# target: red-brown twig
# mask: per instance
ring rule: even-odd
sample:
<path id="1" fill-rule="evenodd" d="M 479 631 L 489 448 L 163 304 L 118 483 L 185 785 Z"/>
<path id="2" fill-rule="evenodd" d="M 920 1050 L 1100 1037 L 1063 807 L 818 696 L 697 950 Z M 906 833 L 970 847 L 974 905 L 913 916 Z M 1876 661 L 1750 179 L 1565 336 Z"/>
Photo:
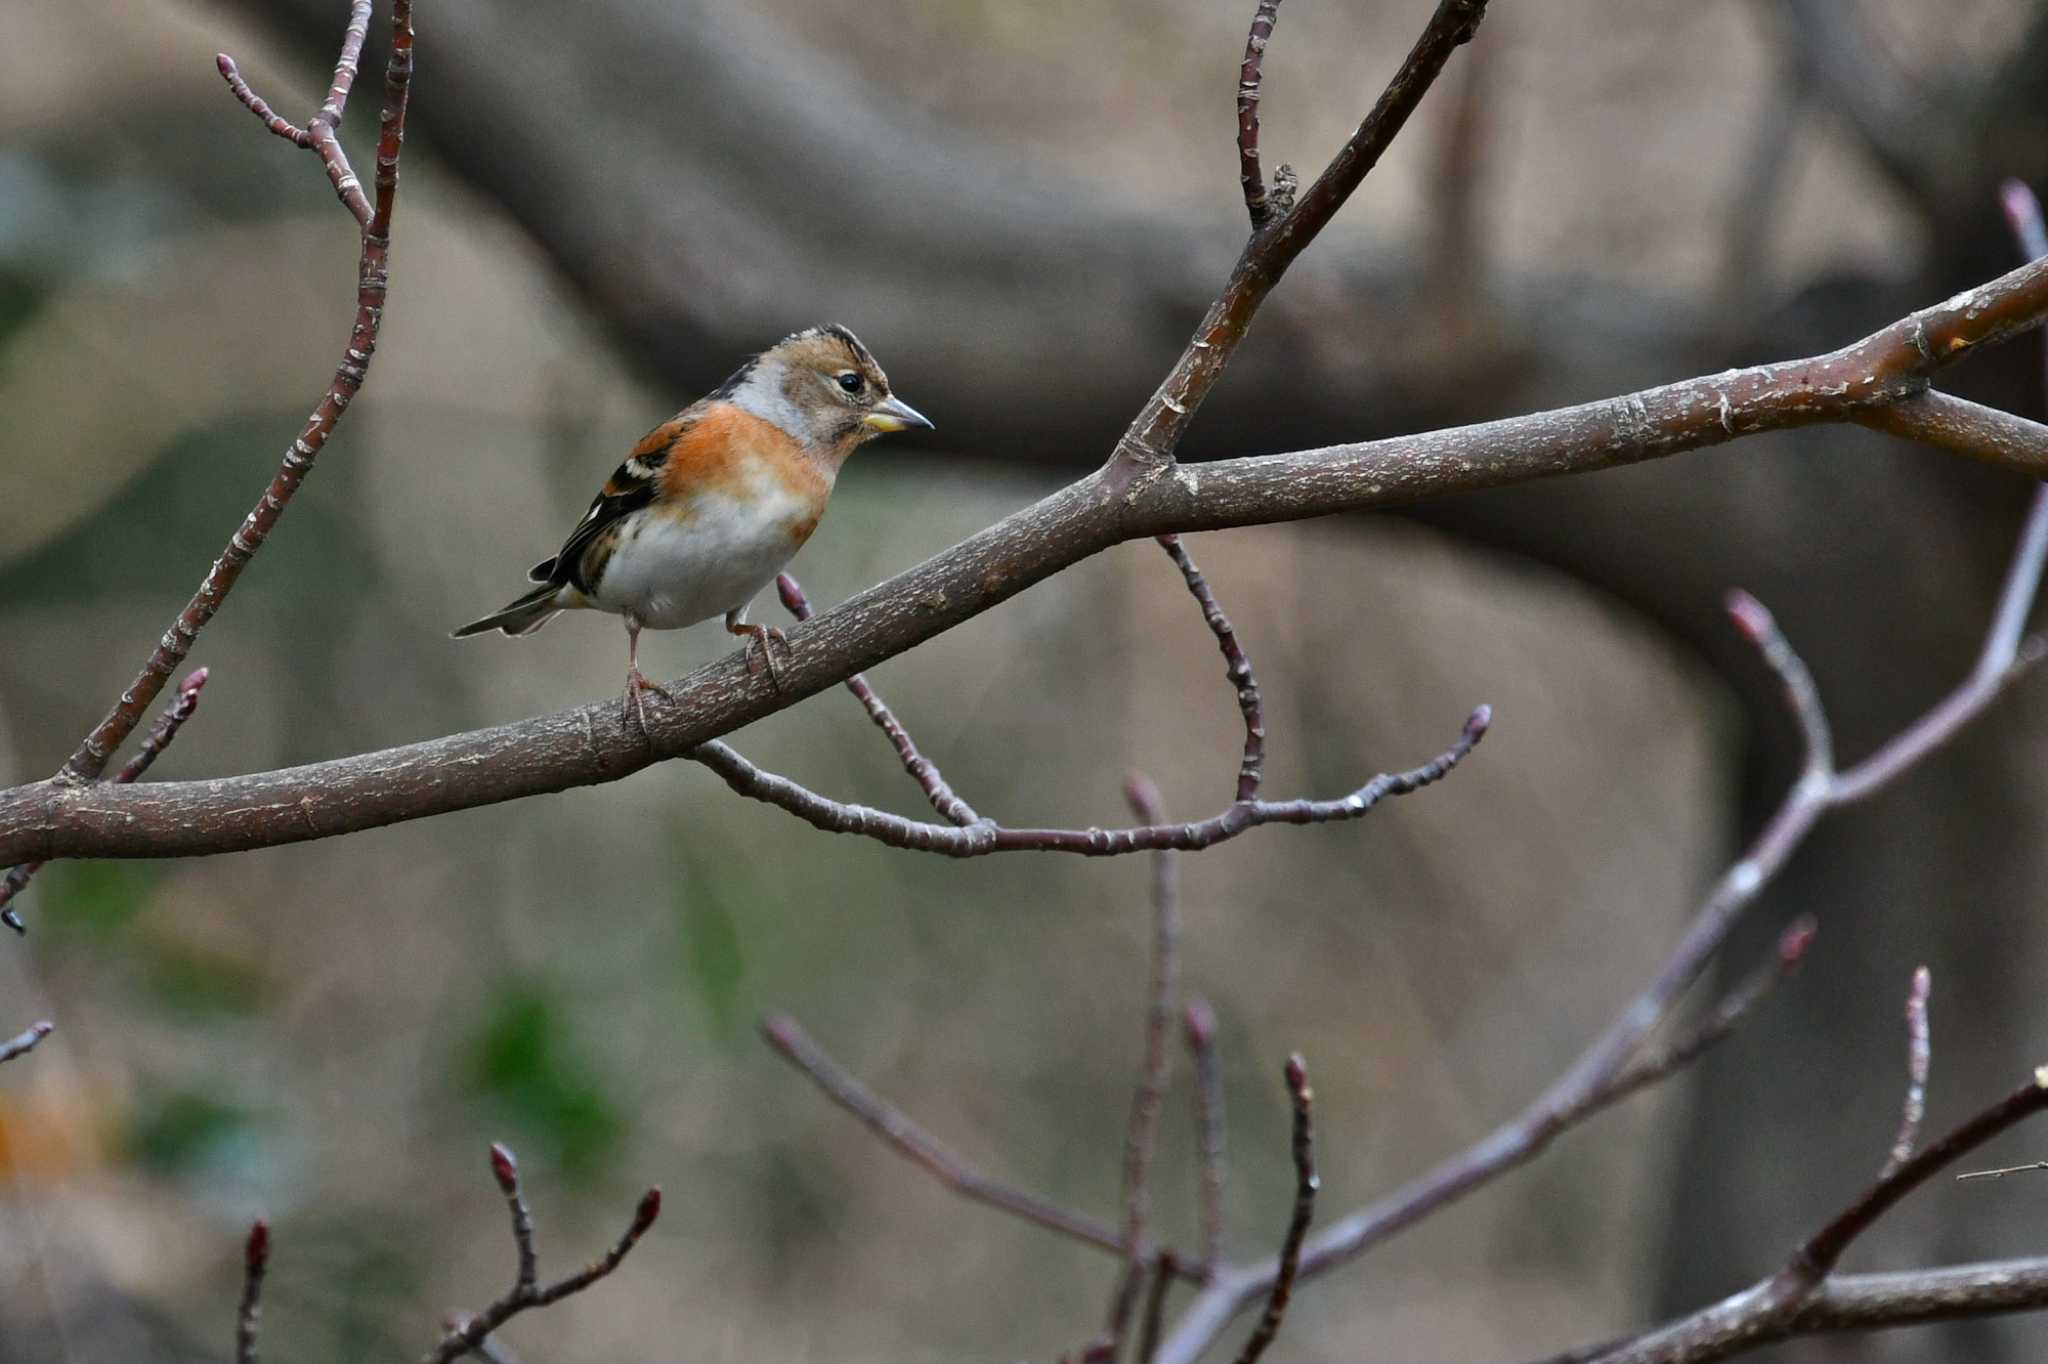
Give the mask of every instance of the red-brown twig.
<path id="1" fill-rule="evenodd" d="M 1667 1078 L 1696 1061 L 1702 1054 L 1728 1037 L 1758 1002 L 1799 966 L 1817 931 L 1814 919 L 1804 915 L 1782 933 L 1770 960 L 1761 965 L 1716 1005 L 1696 1028 L 1661 1048 L 1639 1054 L 1599 1091 L 1586 1097 L 1587 1108 L 1571 1116 L 1575 1119 L 1616 1103 Z"/>
<path id="2" fill-rule="evenodd" d="M 1244 748 L 1236 786 L 1236 800 L 1249 802 L 1257 797 L 1263 778 L 1265 731 L 1261 692 L 1254 670 L 1217 598 L 1176 534 L 1158 537 L 1158 543 L 1173 558 L 1215 638 L 1226 663 L 1226 676 L 1233 686 L 1245 726 Z"/>
<path id="3" fill-rule="evenodd" d="M 938 1143 L 909 1116 L 881 1098 L 823 1051 L 792 1017 L 777 1014 L 762 1019 L 761 1032 L 769 1046 L 811 1081 L 830 1101 L 859 1120 L 898 1153 L 913 1162 L 958 1195 L 1011 1214 L 1039 1226 L 1122 1257 L 1126 1253 L 1123 1238 L 1115 1227 L 979 1172 Z"/>
<path id="4" fill-rule="evenodd" d="M 232 536 L 200 586 L 116 704 L 65 763 L 58 780 L 75 785 L 99 778 L 115 751 L 131 733 L 276 524 L 364 380 L 381 325 L 387 291 L 389 234 L 412 68 L 411 0 L 393 0 L 392 41 L 387 66 L 378 150 L 374 207 L 365 197 L 335 132 L 354 78 L 371 0 L 354 0 L 327 101 L 302 131 L 286 123 L 283 136 L 316 152 L 345 206 L 361 227 L 356 316 L 350 338 L 332 382 L 285 455 L 269 486 Z M 218 66 L 237 98 L 261 115 L 266 108 L 241 79 L 232 61 L 222 56 Z"/>
<path id="5" fill-rule="evenodd" d="M 1177 860 L 1173 853 L 1154 853 L 1151 901 L 1153 927 L 1140 1072 L 1134 1090 L 1124 1146 L 1122 1237 L 1128 1260 L 1108 1316 L 1107 1337 L 1113 1357 L 1120 1351 L 1145 1273 L 1146 1262 L 1143 1252 L 1150 1202 L 1149 1176 L 1157 1138 L 1160 1110 L 1171 1060 L 1169 1037 L 1178 972 L 1180 925 Z M 1125 796 L 1136 817 L 1150 825 L 1164 822 L 1161 792 L 1148 777 L 1133 773 L 1125 783 Z"/>
<path id="6" fill-rule="evenodd" d="M 489 1153 L 492 1175 L 508 1203 L 516 1252 L 516 1267 L 514 1285 L 481 1313 L 459 1318 L 448 1328 L 439 1344 L 424 1356 L 424 1364 L 444 1364 L 481 1349 L 488 1335 L 521 1311 L 544 1307 L 585 1289 L 613 1272 L 658 1218 L 662 1203 L 659 1187 L 650 1188 L 641 1196 L 626 1230 L 603 1256 L 576 1272 L 544 1287 L 539 1285 L 533 1222 L 521 1188 L 516 1160 L 506 1147 L 494 1143 Z"/>
<path id="7" fill-rule="evenodd" d="M 961 828 L 979 822 L 980 815 L 948 785 L 936 764 L 922 754 L 907 731 L 861 673 L 855 673 L 843 683 L 867 711 L 871 720 L 892 743 L 907 773 L 916 781 L 936 813 Z M 814 612 L 798 581 L 789 573 L 780 573 L 775 584 L 785 607 L 798 622 L 809 620 Z"/>
<path id="8" fill-rule="evenodd" d="M 1226 285 L 1211 306 L 1175 366 L 1123 433 L 1106 470 L 1112 491 L 1160 474 L 1168 464 L 1196 412 L 1218 381 L 1265 298 L 1295 260 L 1334 217 L 1391 144 L 1457 48 L 1472 37 L 1486 9 L 1487 0 L 1441 0 L 1422 33 L 1368 115 L 1290 211 L 1268 217 L 1245 245 Z"/>
<path id="9" fill-rule="evenodd" d="M 1222 1265 L 1224 1232 L 1223 1207 L 1226 1175 L 1223 1095 L 1216 1041 L 1216 1017 L 1207 1000 L 1195 999 L 1189 1002 L 1183 1014 L 1183 1037 L 1190 1054 L 1195 1077 L 1195 1109 L 1197 1144 L 1200 1160 L 1200 1195 L 1202 1242 L 1201 1280 L 1208 1282 Z"/>
<path id="10" fill-rule="evenodd" d="M 33 1050 L 54 1030 L 54 1024 L 48 1021 L 39 1021 L 17 1036 L 0 1044 L 0 1063 L 13 1060 Z"/>
<path id="11" fill-rule="evenodd" d="M 237 1311 L 234 1359 L 236 1364 L 256 1364 L 258 1337 L 261 1313 L 260 1302 L 270 1251 L 270 1231 L 267 1221 L 258 1218 L 252 1225 L 245 1242 L 244 1253 L 244 1283 Z"/>
<path id="12" fill-rule="evenodd" d="M 1648 1333 L 1597 1357 L 1605 1364 L 1673 1364 L 1718 1359 L 1751 1347 L 1762 1330 L 1789 1328 L 1826 1281 L 1847 1247 L 1903 1198 L 1943 1168 L 2020 1121 L 2048 1107 L 2048 1067 L 2043 1067 L 2013 1092 L 1955 1128 L 1867 1188 L 1838 1215 L 1804 1241 L 1774 1275 L 1710 1307 Z"/>
<path id="13" fill-rule="evenodd" d="M 1272 214 L 1260 164 L 1260 112 L 1263 58 L 1276 24 L 1279 0 L 1258 0 L 1250 26 L 1237 91 L 1237 142 L 1242 190 L 1252 229 L 1256 230 L 1264 226 Z"/>
<path id="14" fill-rule="evenodd" d="M 304 149 L 312 149 L 313 143 L 312 134 L 281 116 L 249 86 L 232 57 L 224 53 L 216 56 L 217 67 L 238 100 L 246 107 L 274 134 Z"/>
<path id="15" fill-rule="evenodd" d="M 1294 1206 L 1263 1315 L 1237 1357 L 1237 1364 L 1255 1364 L 1277 1335 L 1287 1310 L 1300 1266 L 1302 1247 L 1312 1218 L 1319 1182 L 1314 1160 L 1311 1106 L 1313 1095 L 1302 1056 L 1295 1054 L 1286 1062 L 1285 1077 L 1293 1111 L 1292 1152 L 1297 1182 Z"/>
<path id="16" fill-rule="evenodd" d="M 985 818 L 964 828 L 917 821 L 868 807 L 831 800 L 784 777 L 761 769 L 719 740 L 692 749 L 689 756 L 718 774 L 736 793 L 775 805 L 826 832 L 857 834 L 890 846 L 965 858 L 1015 851 L 1058 852 L 1087 856 L 1111 856 L 1143 851 L 1197 851 L 1228 840 L 1254 828 L 1273 823 L 1314 824 L 1359 819 L 1386 798 L 1416 791 L 1446 776 L 1480 742 L 1490 722 L 1490 709 L 1483 706 L 1472 713 L 1458 739 L 1442 753 L 1413 770 L 1379 775 L 1349 795 L 1330 800 L 1238 801 L 1205 820 L 1114 829 L 1088 828 L 1014 829 Z"/>
<path id="17" fill-rule="evenodd" d="M 193 670 L 179 686 L 177 698 L 160 715 L 138 750 L 111 780 L 117 784 L 134 782 L 144 775 L 197 709 L 200 693 L 210 676 L 204 666 Z M 0 882 L 0 920 L 18 933 L 26 932 L 26 925 L 10 903 L 29 883 L 46 863 L 39 860 L 12 867 Z"/>
<path id="18" fill-rule="evenodd" d="M 1928 1003 L 1931 987 L 1931 972 L 1923 965 L 1916 969 L 1910 985 L 1905 1007 L 1908 1032 L 1908 1081 L 1898 1131 L 1880 1178 L 1888 1178 L 1911 1158 L 1926 1108 L 1926 1089 L 1931 1061 Z"/>
<path id="19" fill-rule="evenodd" d="M 1744 593 L 1730 597 L 1730 613 L 1778 676 L 1806 741 L 1804 772 L 1745 853 L 1721 877 L 1652 981 L 1558 1080 L 1516 1117 L 1400 1189 L 1324 1228 L 1304 1252 L 1302 1273 L 1313 1275 L 1341 1264 L 1541 1153 L 1561 1132 L 1607 1105 L 1599 1100 L 1624 1073 L 1650 1033 L 1667 1019 L 1751 904 L 1826 813 L 1879 791 L 1957 734 L 2044 654 L 2043 640 L 2023 635 L 2048 553 L 2048 484 L 2032 504 L 1975 667 L 1959 686 L 1863 761 L 1847 769 L 1835 768 L 1827 719 L 1807 671 L 1767 611 Z M 1160 1349 L 1160 1364 L 1190 1364 L 1234 1316 L 1268 1291 L 1278 1268 L 1271 1264 L 1222 1269 L 1183 1315 Z"/>

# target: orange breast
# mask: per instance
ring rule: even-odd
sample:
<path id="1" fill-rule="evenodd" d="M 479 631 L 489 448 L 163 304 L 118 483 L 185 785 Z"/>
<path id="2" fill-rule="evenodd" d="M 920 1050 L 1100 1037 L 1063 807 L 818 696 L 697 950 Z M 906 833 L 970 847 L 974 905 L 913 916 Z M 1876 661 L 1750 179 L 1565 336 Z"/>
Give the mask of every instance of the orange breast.
<path id="1" fill-rule="evenodd" d="M 706 493 L 739 494 L 756 485 L 764 469 L 797 502 L 815 510 L 804 513 L 810 524 L 800 532 L 806 538 L 831 491 L 832 479 L 805 452 L 801 444 L 774 424 L 726 402 L 710 407 L 676 436 L 657 475 L 663 497 L 682 503 Z"/>

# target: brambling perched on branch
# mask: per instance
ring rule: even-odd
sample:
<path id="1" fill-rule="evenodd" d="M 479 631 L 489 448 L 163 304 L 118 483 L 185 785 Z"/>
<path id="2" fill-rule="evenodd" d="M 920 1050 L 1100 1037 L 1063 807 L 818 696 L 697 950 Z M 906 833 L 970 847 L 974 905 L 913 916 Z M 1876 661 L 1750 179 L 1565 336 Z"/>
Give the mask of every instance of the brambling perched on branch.
<path id="1" fill-rule="evenodd" d="M 624 706 L 645 724 L 643 691 L 668 694 L 639 671 L 636 646 L 642 628 L 678 629 L 723 613 L 726 631 L 759 644 L 771 678 L 778 683 L 771 643 L 783 641 L 780 629 L 746 622 L 747 606 L 803 546 L 820 521 L 843 463 L 857 447 L 878 435 L 933 423 L 892 394 L 887 377 L 865 346 L 846 328 L 830 324 L 797 332 L 750 360 L 718 388 L 647 434 L 610 478 L 556 555 L 535 565 L 528 576 L 537 586 L 502 609 L 453 631 L 456 639 L 496 630 L 513 637 L 532 634 L 563 610 L 595 609 L 623 616 L 629 644 Z"/>

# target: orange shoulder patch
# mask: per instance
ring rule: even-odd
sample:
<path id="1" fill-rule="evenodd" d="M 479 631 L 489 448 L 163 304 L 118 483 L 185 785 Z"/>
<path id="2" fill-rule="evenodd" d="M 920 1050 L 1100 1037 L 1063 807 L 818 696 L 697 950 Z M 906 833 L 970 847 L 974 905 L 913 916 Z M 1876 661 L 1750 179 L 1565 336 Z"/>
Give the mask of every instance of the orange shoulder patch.
<path id="1" fill-rule="evenodd" d="M 678 439 L 697 420 L 694 409 L 687 409 L 649 431 L 633 448 L 627 458 L 658 462 L 658 457 L 665 455 Z"/>
<path id="2" fill-rule="evenodd" d="M 804 456 L 796 441 L 773 424 L 730 403 L 717 403 L 703 410 L 669 445 L 667 458 L 656 474 L 664 498 L 687 498 L 704 492 L 733 490 L 744 485 L 752 468 L 764 461 L 773 466 L 803 464 Z"/>

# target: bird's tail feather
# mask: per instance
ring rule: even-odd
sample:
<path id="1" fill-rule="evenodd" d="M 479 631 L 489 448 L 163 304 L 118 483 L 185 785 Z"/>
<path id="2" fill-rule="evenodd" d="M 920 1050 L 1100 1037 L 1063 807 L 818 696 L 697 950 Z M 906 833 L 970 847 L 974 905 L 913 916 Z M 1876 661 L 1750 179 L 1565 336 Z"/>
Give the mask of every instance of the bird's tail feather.
<path id="1" fill-rule="evenodd" d="M 459 628 L 452 632 L 451 638 L 464 638 L 498 629 L 508 636 L 523 636 L 537 631 L 563 609 L 555 600 L 560 590 L 558 584 L 546 583 L 522 596 L 505 607 Z"/>

